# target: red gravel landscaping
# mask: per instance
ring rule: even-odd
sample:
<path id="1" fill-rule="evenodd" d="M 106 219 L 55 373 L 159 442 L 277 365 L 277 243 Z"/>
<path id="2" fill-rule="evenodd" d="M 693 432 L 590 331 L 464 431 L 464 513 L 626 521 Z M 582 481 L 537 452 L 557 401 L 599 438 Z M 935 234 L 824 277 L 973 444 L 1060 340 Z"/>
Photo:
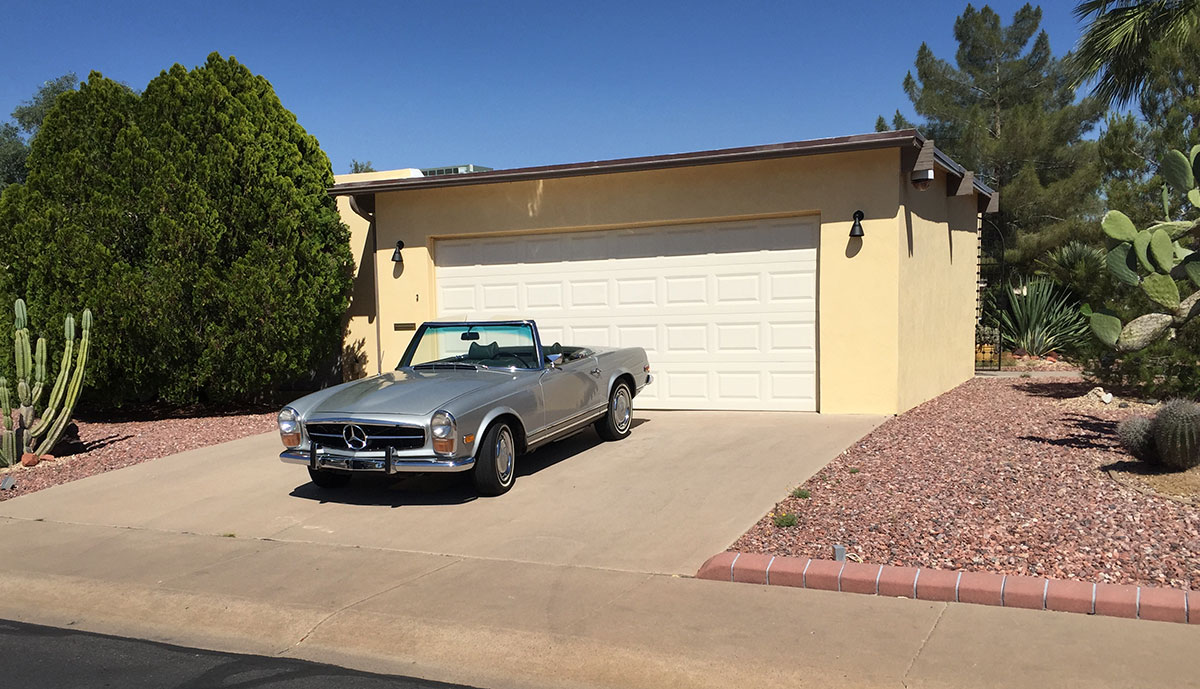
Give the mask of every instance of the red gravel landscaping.
<path id="1" fill-rule="evenodd" d="M 842 544 L 865 562 L 1106 582 L 1200 589 L 1200 508 L 1126 488 L 1109 477 L 1104 468 L 1132 459 L 1120 449 L 1114 434 L 1116 422 L 1133 413 L 1145 413 L 1145 407 L 1085 406 L 1074 401 L 1092 386 L 1076 379 L 978 378 L 885 423 L 803 484 L 810 498 L 786 497 L 774 513 L 796 513 L 798 525 L 777 528 L 769 514 L 732 545 L 730 550 L 831 559 L 833 544 Z"/>
<path id="2" fill-rule="evenodd" d="M 193 449 L 274 430 L 276 412 L 206 416 L 176 417 L 149 420 L 77 421 L 80 442 L 56 448 L 65 455 L 29 468 L 19 466 L 6 470 L 14 476 L 16 483 L 13 489 L 0 491 L 0 502 L 56 485 Z"/>

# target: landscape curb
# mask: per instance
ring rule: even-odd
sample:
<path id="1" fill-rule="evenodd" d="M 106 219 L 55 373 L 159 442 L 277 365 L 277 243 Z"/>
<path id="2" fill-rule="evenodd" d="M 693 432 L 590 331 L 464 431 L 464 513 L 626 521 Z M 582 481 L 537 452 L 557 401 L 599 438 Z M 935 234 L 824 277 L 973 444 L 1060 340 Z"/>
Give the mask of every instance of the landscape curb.
<path id="1" fill-rule="evenodd" d="M 1029 609 L 1058 611 L 1200 625 L 1200 593 L 1178 589 L 1111 584 L 978 572 L 965 572 L 726 551 L 713 556 L 702 565 L 696 576 L 701 579 L 902 597 L 928 601 L 957 602 Z"/>

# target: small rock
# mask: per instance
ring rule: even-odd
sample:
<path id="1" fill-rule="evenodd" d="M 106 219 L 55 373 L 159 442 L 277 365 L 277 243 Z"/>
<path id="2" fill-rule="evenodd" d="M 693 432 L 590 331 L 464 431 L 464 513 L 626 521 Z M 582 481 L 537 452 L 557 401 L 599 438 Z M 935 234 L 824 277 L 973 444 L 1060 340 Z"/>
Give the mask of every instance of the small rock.
<path id="1" fill-rule="evenodd" d="M 54 455 L 50 454 L 44 454 L 40 456 L 40 461 L 44 462 L 49 461 L 53 461 L 57 459 Z"/>
<path id="2" fill-rule="evenodd" d="M 25 453 L 22 455 L 21 462 L 22 466 L 27 467 L 35 467 L 39 462 L 39 457 L 33 453 Z"/>
<path id="3" fill-rule="evenodd" d="M 1105 404 L 1110 404 L 1113 400 L 1113 394 L 1109 392 L 1101 394 L 1100 400 Z"/>
<path id="4" fill-rule="evenodd" d="M 1128 402 L 1120 402 L 1118 405 L 1119 408 L 1127 408 L 1130 406 Z"/>

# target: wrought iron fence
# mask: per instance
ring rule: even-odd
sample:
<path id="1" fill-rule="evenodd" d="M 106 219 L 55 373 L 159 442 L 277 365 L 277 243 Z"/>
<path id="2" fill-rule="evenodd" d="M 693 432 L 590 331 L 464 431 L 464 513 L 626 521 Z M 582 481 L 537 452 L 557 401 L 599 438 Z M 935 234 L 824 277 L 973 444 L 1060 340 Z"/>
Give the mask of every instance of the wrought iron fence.
<path id="1" fill-rule="evenodd" d="M 1001 286 L 1005 278 L 1005 267 L 1003 261 L 988 255 L 986 249 L 981 246 L 979 269 L 976 328 L 975 329 L 975 370 L 1001 370 L 1002 341 L 999 327 L 994 315 L 989 308 L 989 294 L 993 300 L 1002 294 Z"/>

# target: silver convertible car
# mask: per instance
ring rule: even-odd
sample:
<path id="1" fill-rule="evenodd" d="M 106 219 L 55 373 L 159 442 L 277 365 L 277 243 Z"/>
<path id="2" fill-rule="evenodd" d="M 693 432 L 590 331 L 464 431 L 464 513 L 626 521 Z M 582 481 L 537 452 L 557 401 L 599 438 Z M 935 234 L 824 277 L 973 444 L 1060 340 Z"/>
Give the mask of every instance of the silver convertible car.
<path id="1" fill-rule="evenodd" d="M 281 411 L 277 419 L 285 450 L 279 457 L 285 462 L 307 465 L 312 481 L 321 488 L 343 487 L 354 472 L 472 472 L 475 485 L 482 495 L 500 495 L 513 486 L 517 456 L 593 425 L 605 440 L 619 440 L 630 434 L 633 399 L 652 379 L 646 353 L 642 348 L 594 348 L 542 344 L 534 321 L 480 321 L 423 324 L 415 333 L 396 370 L 325 389 L 296 400 Z"/>

